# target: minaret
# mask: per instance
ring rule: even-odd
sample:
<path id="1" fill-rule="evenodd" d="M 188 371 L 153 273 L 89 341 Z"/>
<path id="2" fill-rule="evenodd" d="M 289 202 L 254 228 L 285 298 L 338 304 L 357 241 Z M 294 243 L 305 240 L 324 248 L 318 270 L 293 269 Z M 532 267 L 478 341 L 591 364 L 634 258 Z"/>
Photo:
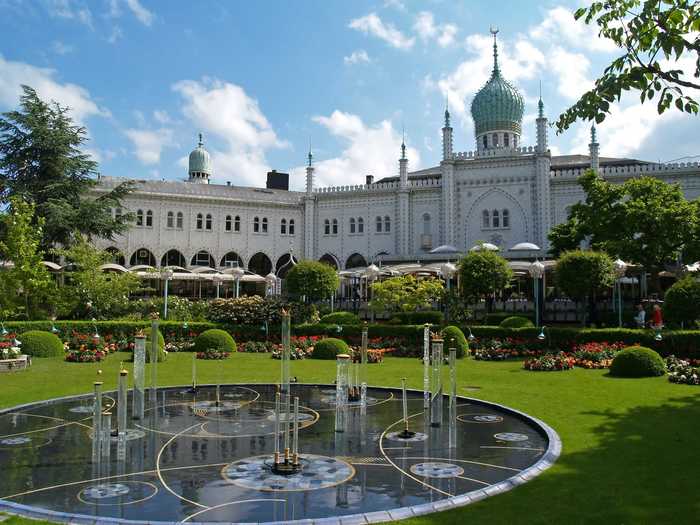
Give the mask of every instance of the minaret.
<path id="1" fill-rule="evenodd" d="M 304 234 L 303 245 L 304 248 L 303 253 L 304 258 L 314 260 L 315 258 L 315 237 L 316 227 L 315 229 L 316 220 L 315 205 L 316 197 L 313 193 L 314 177 L 313 157 L 310 146 L 307 157 L 306 178 L 306 193 L 303 199 L 304 205 L 304 225 L 303 230 Z"/>
<path id="2" fill-rule="evenodd" d="M 313 156 L 310 148 L 307 157 L 308 161 L 306 169 L 306 194 L 310 196 L 313 192 L 314 174 L 315 170 L 312 163 L 313 161 Z"/>
<path id="3" fill-rule="evenodd" d="M 540 94 L 538 105 L 538 116 L 536 120 L 537 138 L 535 160 L 535 177 L 536 185 L 535 204 L 534 208 L 536 212 L 533 227 L 533 241 L 541 247 L 546 254 L 549 245 L 548 234 L 551 227 L 551 190 L 550 179 L 551 157 L 547 142 L 547 134 L 548 122 L 544 112 L 544 105 Z"/>
<path id="4" fill-rule="evenodd" d="M 595 125 L 594 123 L 591 127 L 591 143 L 589 144 L 590 168 L 595 171 L 599 171 L 599 144 L 597 141 L 597 135 Z"/>
<path id="5" fill-rule="evenodd" d="M 408 185 L 408 160 L 406 157 L 405 137 L 401 145 L 401 156 L 399 160 L 399 179 L 398 206 L 399 218 L 397 226 L 398 234 L 396 238 L 397 246 L 397 253 L 401 255 L 410 255 L 410 249 L 409 233 L 410 225 L 410 206 L 409 197 L 410 191 Z"/>
<path id="6" fill-rule="evenodd" d="M 450 123 L 450 115 L 447 102 L 446 104 L 444 115 L 444 126 L 442 129 L 442 138 L 443 156 L 443 160 L 447 160 L 451 159 L 453 150 L 453 129 Z"/>
<path id="7" fill-rule="evenodd" d="M 407 170 L 408 164 L 408 158 L 407 160 L 406 155 L 405 136 L 402 141 L 401 148 L 401 156 L 399 162 L 399 172 L 400 186 L 402 189 L 408 187 L 408 174 Z"/>
<path id="8" fill-rule="evenodd" d="M 548 140 L 547 133 L 548 121 L 544 114 L 544 105 L 540 94 L 538 105 L 538 116 L 536 120 L 537 134 L 537 140 L 536 149 L 538 153 L 545 153 L 548 148 Z"/>

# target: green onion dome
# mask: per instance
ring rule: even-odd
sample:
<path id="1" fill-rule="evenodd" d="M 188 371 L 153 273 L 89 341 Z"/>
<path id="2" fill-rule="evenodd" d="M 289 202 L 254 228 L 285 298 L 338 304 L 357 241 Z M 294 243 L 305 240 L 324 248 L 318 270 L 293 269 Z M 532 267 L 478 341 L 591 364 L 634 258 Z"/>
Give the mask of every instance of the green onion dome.
<path id="1" fill-rule="evenodd" d="M 203 146 L 202 134 L 200 132 L 198 146 L 189 154 L 189 168 L 188 170 L 190 174 L 197 173 L 211 175 L 212 169 L 210 154 Z"/>
<path id="2" fill-rule="evenodd" d="M 492 131 L 510 131 L 521 134 L 524 106 L 523 97 L 516 88 L 501 76 L 497 58 L 496 30 L 492 30 L 494 37 L 494 65 L 491 77 L 488 81 L 475 96 L 471 105 L 471 112 L 475 127 L 475 133 L 477 137 L 484 133 Z"/>

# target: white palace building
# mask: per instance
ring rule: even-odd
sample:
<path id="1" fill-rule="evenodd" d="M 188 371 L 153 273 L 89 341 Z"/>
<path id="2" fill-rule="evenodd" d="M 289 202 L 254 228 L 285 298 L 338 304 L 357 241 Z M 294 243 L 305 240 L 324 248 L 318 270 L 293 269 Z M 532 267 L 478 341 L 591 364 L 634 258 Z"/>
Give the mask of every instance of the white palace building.
<path id="1" fill-rule="evenodd" d="M 429 253 L 437 247 L 448 245 L 463 253 L 482 240 L 498 246 L 505 257 L 516 258 L 510 248 L 526 241 L 542 248 L 527 255 L 543 257 L 548 247 L 547 235 L 551 227 L 565 220 L 570 206 L 585 197 L 576 178 L 591 167 L 611 182 L 649 174 L 670 183 L 679 183 L 688 198 L 700 197 L 700 167 L 699 163 L 659 164 L 624 158 L 601 157 L 593 127 L 588 155 L 552 156 L 547 144 L 548 122 L 540 99 L 536 124 L 536 144 L 520 144 L 524 104 L 520 92 L 501 75 L 494 37 L 494 63 L 491 77 L 472 100 L 471 112 L 475 126 L 476 150 L 465 152 L 454 151 L 450 114 L 446 109 L 442 131 L 442 161 L 436 167 L 410 172 L 403 143 L 396 176 L 375 181 L 369 174 L 364 185 L 315 187 L 312 153 L 308 155 L 305 191 L 288 191 L 288 174 L 268 172 L 267 188 L 212 184 L 215 170 L 201 140 L 189 156 L 189 176 L 187 182 L 135 180 L 135 191 L 124 200 L 125 208 L 136 214 L 136 223 L 124 235 L 112 241 L 101 241 L 101 246 L 114 252 L 125 267 L 141 266 L 223 269 L 238 265 L 261 277 L 273 272 L 282 278 L 291 257 L 325 261 L 341 270 L 374 264 L 444 260 L 445 255 Z M 125 180 L 121 178 L 101 177 L 97 192 L 106 192 Z"/>

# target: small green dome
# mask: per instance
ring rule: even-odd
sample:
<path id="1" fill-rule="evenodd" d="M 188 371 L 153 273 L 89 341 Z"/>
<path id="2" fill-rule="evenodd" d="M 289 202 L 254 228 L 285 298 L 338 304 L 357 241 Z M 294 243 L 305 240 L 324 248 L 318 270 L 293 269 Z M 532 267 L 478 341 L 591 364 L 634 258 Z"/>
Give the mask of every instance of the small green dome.
<path id="1" fill-rule="evenodd" d="M 494 66 L 491 77 L 488 81 L 475 96 L 471 105 L 471 112 L 475 127 L 475 132 L 477 136 L 486 132 L 500 130 L 521 133 L 524 104 L 522 96 L 516 88 L 502 77 L 499 68 L 497 58 L 497 47 L 494 33 Z"/>
<path id="2" fill-rule="evenodd" d="M 197 148 L 192 151 L 189 156 L 189 173 L 203 173 L 211 175 L 212 171 L 211 160 L 209 152 L 204 147 L 201 133 L 199 136 L 199 142 Z"/>

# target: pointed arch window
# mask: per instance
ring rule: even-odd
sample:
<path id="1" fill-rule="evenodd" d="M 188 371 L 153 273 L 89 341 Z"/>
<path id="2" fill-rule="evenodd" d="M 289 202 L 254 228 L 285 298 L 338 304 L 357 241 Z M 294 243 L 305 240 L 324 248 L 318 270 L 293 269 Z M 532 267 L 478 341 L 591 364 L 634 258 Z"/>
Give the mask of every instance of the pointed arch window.
<path id="1" fill-rule="evenodd" d="M 507 133 L 505 133 L 503 139 L 504 143 L 504 147 L 510 147 L 510 135 Z"/>
<path id="2" fill-rule="evenodd" d="M 152 210 L 148 210 L 146 213 L 146 227 L 150 227 L 149 228 L 153 227 L 153 212 Z"/>
<path id="3" fill-rule="evenodd" d="M 488 139 L 487 135 L 484 135 L 482 138 L 483 148 L 486 149 L 488 148 Z"/>
<path id="4" fill-rule="evenodd" d="M 262 218 L 262 231 L 263 233 L 267 233 L 268 231 L 268 219 L 266 218 Z"/>
<path id="5" fill-rule="evenodd" d="M 423 221 L 423 235 L 431 235 L 431 217 L 429 213 L 424 213 L 422 217 Z"/>
<path id="6" fill-rule="evenodd" d="M 507 209 L 503 209 L 502 212 L 502 227 L 505 228 L 509 228 L 510 226 L 510 221 L 509 210 Z"/>
<path id="7" fill-rule="evenodd" d="M 384 230 L 387 234 L 388 233 L 391 231 L 391 220 L 389 216 L 385 216 L 384 219 Z"/>
<path id="8" fill-rule="evenodd" d="M 143 210 L 139 209 L 136 213 L 136 226 L 143 226 L 144 222 L 144 214 Z"/>
<path id="9" fill-rule="evenodd" d="M 350 232 L 352 234 L 354 234 L 356 231 L 356 222 L 355 218 L 350 218 L 349 222 Z"/>
<path id="10" fill-rule="evenodd" d="M 325 219 L 324 222 L 324 234 L 326 235 L 330 235 L 331 231 L 330 226 L 330 221 L 329 219 Z"/>
<path id="11" fill-rule="evenodd" d="M 171 210 L 167 212 L 166 221 L 166 227 L 169 228 L 174 228 L 174 214 Z"/>
<path id="12" fill-rule="evenodd" d="M 332 222 L 332 233 L 333 235 L 337 235 L 338 233 L 338 221 L 337 219 L 333 219 Z"/>
<path id="13" fill-rule="evenodd" d="M 260 222 L 259 217 L 254 217 L 253 222 L 253 229 L 254 233 L 259 233 L 260 231 Z"/>
<path id="14" fill-rule="evenodd" d="M 212 216 L 211 214 L 207 214 L 206 216 L 206 220 L 205 224 L 207 232 L 212 230 Z"/>
<path id="15" fill-rule="evenodd" d="M 493 133 L 492 136 L 492 146 L 494 147 L 498 147 L 499 145 L 499 137 L 497 133 Z"/>
<path id="16" fill-rule="evenodd" d="M 376 231 L 377 233 L 381 233 L 383 228 L 382 218 L 379 216 L 377 216 L 376 219 Z"/>
<path id="17" fill-rule="evenodd" d="M 176 228 L 182 230 L 184 226 L 184 217 L 182 212 L 177 212 L 176 219 Z"/>
<path id="18" fill-rule="evenodd" d="M 490 226 L 490 214 L 488 210 L 483 210 L 482 213 L 482 227 L 485 228 L 489 228 Z"/>
<path id="19" fill-rule="evenodd" d="M 204 223 L 203 220 L 203 214 L 199 213 L 198 213 L 196 217 L 196 229 L 198 230 L 202 230 L 203 228 Z"/>
<path id="20" fill-rule="evenodd" d="M 294 219 L 290 219 L 289 222 L 289 235 L 294 235 L 295 233 L 295 223 Z"/>
<path id="21" fill-rule="evenodd" d="M 234 231 L 236 232 L 240 232 L 241 225 L 241 221 L 240 216 L 236 215 L 234 219 Z"/>
<path id="22" fill-rule="evenodd" d="M 281 219 L 280 230 L 281 235 L 286 235 L 287 233 L 287 222 L 285 218 Z"/>
<path id="23" fill-rule="evenodd" d="M 500 218 L 499 211 L 497 210 L 493 210 L 492 215 L 492 227 L 495 228 L 499 228 L 500 226 Z"/>
<path id="24" fill-rule="evenodd" d="M 363 218 L 359 218 L 358 217 L 357 222 L 358 233 L 363 233 L 364 231 L 364 222 Z"/>
<path id="25" fill-rule="evenodd" d="M 232 219 L 230 215 L 227 215 L 225 219 L 225 230 L 226 232 L 230 232 L 232 229 Z"/>

